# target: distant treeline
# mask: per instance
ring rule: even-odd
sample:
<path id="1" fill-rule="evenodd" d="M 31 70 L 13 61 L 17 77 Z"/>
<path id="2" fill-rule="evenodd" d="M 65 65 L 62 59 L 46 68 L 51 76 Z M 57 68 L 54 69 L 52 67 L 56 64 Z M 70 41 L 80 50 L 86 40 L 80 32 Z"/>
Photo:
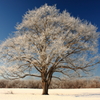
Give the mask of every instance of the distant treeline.
<path id="1" fill-rule="evenodd" d="M 60 88 L 64 89 L 73 88 L 100 88 L 100 78 L 95 78 L 91 79 L 62 79 L 61 81 L 57 80 L 53 80 L 49 88 L 53 89 L 57 88 L 61 89 Z M 0 80 L 0 88 L 42 88 L 42 85 L 40 80 Z"/>

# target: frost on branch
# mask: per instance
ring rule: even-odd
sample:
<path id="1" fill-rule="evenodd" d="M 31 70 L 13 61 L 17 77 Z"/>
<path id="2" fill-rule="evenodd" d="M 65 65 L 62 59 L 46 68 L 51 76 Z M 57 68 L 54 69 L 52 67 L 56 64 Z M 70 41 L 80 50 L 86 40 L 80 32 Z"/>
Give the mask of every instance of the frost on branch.
<path id="1" fill-rule="evenodd" d="M 49 85 L 51 78 L 55 77 L 56 78 L 53 73 L 56 72 L 69 76 L 72 75 L 72 72 L 78 73 L 78 76 L 81 69 L 84 73 L 86 73 L 92 69 L 95 65 L 99 63 L 98 52 L 98 41 L 99 33 L 95 31 L 97 31 L 97 27 L 96 27 L 90 23 L 81 21 L 79 18 L 75 18 L 71 16 L 68 12 L 64 11 L 61 13 L 57 8 L 56 10 L 56 6 L 49 6 L 46 4 L 38 8 L 27 12 L 23 17 L 22 23 L 18 24 L 17 25 L 16 27 L 17 31 L 15 32 L 15 36 L 11 38 L 9 38 L 5 41 L 1 43 L 0 52 L 0 56 L 2 63 L 5 67 L 1 67 L 1 74 L 3 77 L 12 78 L 23 78 L 27 76 L 32 76 L 41 77 L 44 79 L 42 80 L 47 80 Z M 35 73 L 37 72 L 38 74 Z"/>

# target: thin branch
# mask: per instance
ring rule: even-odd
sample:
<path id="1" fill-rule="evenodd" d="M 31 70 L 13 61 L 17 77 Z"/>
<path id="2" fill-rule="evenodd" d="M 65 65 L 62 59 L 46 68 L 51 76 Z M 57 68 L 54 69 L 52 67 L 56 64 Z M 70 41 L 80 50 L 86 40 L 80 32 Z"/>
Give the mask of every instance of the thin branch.
<path id="1" fill-rule="evenodd" d="M 54 76 L 51 77 L 54 78 L 55 78 L 61 81 L 62 80 L 58 77 Z"/>

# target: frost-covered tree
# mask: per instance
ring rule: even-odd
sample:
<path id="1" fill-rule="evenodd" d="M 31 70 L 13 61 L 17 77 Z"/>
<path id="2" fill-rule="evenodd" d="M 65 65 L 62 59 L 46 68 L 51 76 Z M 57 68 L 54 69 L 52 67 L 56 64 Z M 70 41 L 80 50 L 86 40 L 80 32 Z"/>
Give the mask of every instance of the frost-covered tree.
<path id="1" fill-rule="evenodd" d="M 59 78 L 57 79 L 61 78 L 57 76 L 59 74 L 53 74 L 56 73 L 60 73 L 64 75 L 72 77 L 73 73 L 75 74 L 73 75 L 80 75 L 86 73 L 92 69 L 95 65 L 95 64 L 99 63 L 98 58 L 96 55 L 98 52 L 98 40 L 99 34 L 96 27 L 90 23 L 86 21 L 82 21 L 78 18 L 75 18 L 71 16 L 68 12 L 64 11 L 61 13 L 57 8 L 56 10 L 56 6 L 49 6 L 46 4 L 41 7 L 37 9 L 37 8 L 33 10 L 27 12 L 23 17 L 22 23 L 18 24 L 17 23 L 16 29 L 17 29 L 14 36 L 7 39 L 3 42 L 1 43 L 0 48 L 0 57 L 2 61 L 1 72 L 0 72 L 3 77 L 9 79 L 14 79 L 23 78 L 27 76 L 31 76 L 40 77 L 42 81 L 43 93 L 44 94 L 48 94 L 48 89 L 52 78 Z"/>

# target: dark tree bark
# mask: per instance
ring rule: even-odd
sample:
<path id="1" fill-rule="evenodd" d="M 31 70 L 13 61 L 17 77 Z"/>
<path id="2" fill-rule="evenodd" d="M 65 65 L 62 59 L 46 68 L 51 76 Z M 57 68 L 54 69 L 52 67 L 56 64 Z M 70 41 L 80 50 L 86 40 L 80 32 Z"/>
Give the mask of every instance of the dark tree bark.
<path id="1" fill-rule="evenodd" d="M 48 92 L 48 90 L 49 86 L 48 81 L 43 81 L 42 84 L 43 91 L 42 95 L 49 95 Z"/>
<path id="2" fill-rule="evenodd" d="M 42 78 L 41 76 L 42 80 L 42 87 L 43 91 L 42 95 L 49 95 L 48 92 L 49 86 L 51 82 L 52 76 L 52 72 L 53 74 L 52 69 L 47 75 L 47 71 L 45 71 L 42 73 L 41 74 Z"/>
<path id="3" fill-rule="evenodd" d="M 47 79 L 47 71 L 46 73 L 45 69 L 42 69 L 41 77 L 42 81 L 42 88 L 43 90 L 42 95 L 48 95 L 48 91 L 49 85 Z"/>

